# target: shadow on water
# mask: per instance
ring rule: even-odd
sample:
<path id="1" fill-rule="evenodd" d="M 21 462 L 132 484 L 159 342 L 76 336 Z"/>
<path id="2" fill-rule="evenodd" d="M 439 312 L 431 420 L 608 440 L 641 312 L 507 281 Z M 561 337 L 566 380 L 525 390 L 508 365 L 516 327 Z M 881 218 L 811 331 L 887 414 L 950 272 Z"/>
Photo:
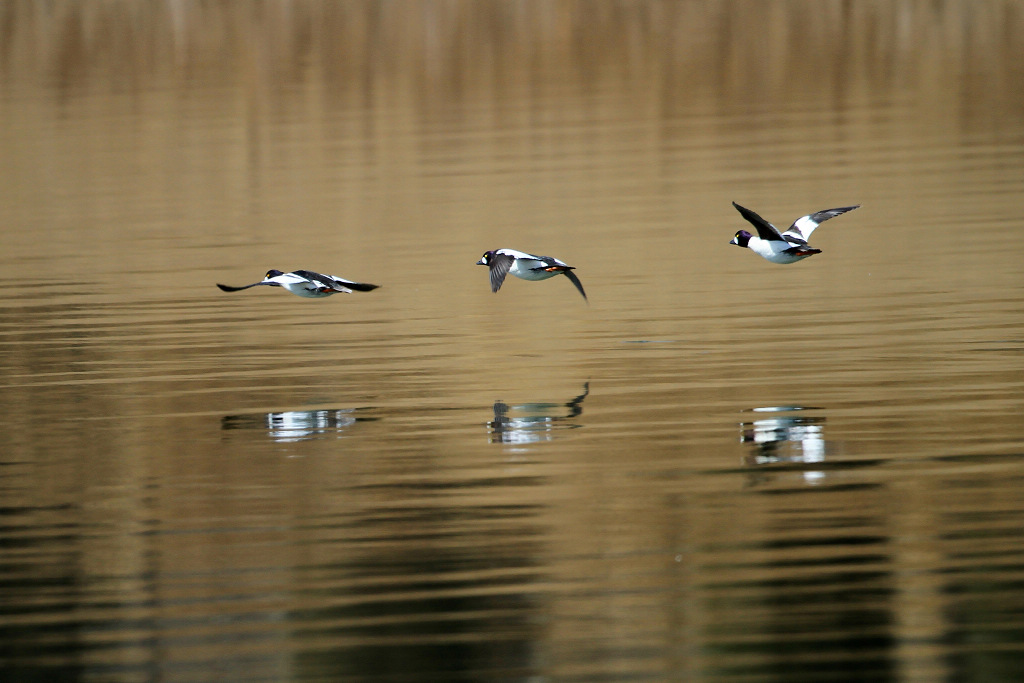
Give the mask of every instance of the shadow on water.
<path id="1" fill-rule="evenodd" d="M 493 404 L 494 419 L 487 423 L 490 443 L 515 444 L 523 444 L 553 440 L 556 429 L 571 429 L 581 427 L 572 420 L 583 413 L 583 403 L 590 391 L 589 382 L 585 382 L 582 393 L 565 403 L 528 403 L 511 405 L 499 400 Z"/>
<path id="2" fill-rule="evenodd" d="M 827 449 L 824 434 L 825 417 L 821 416 L 772 416 L 741 423 L 740 443 L 750 444 L 751 453 L 745 457 L 746 464 L 752 467 L 785 464 L 799 466 L 806 484 L 819 484 L 826 476 L 825 472 L 814 468 L 815 463 L 824 463 Z M 821 410 L 821 408 L 794 406 L 772 406 L 752 409 L 754 413 L 786 413 L 811 410 Z"/>
<path id="3" fill-rule="evenodd" d="M 707 641 L 708 676 L 811 681 L 829 679 L 889 680 L 896 675 L 895 638 L 897 582 L 892 570 L 884 516 L 869 509 L 855 514 L 844 501 L 885 495 L 883 486 L 859 481 L 829 481 L 838 469 L 845 469 L 845 464 L 829 464 L 826 457 L 832 452 L 821 407 L 786 405 L 758 407 L 744 412 L 756 418 L 740 423 L 739 441 L 750 449 L 743 461 L 747 484 L 744 488 L 744 505 L 760 533 L 749 535 L 740 553 L 726 553 L 711 562 L 715 572 L 701 587 L 712 599 L 718 616 Z"/>
<path id="4" fill-rule="evenodd" d="M 379 419 L 374 417 L 359 417 L 355 414 L 361 409 L 317 409 L 302 411 L 286 411 L 247 415 L 232 415 L 224 416 L 221 421 L 221 430 L 266 430 L 268 437 L 277 442 L 286 443 L 319 439 L 342 438 L 346 430 L 360 422 L 373 421 Z"/>

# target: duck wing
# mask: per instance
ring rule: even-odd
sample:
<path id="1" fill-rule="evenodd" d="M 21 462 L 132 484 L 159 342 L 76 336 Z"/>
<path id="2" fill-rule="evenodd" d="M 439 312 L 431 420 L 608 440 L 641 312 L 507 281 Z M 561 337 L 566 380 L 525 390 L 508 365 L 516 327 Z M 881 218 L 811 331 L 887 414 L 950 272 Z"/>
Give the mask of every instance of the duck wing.
<path id="1" fill-rule="evenodd" d="M 513 256 L 499 252 L 495 252 L 491 257 L 489 263 L 489 275 L 492 292 L 497 292 L 502 285 L 509 271 L 515 260 Z"/>
<path id="2" fill-rule="evenodd" d="M 756 213 L 746 208 L 739 205 L 735 202 L 732 202 L 734 207 L 739 211 L 743 218 L 753 225 L 757 230 L 758 235 L 762 240 L 773 241 L 785 241 L 785 239 L 775 226 L 765 220 Z"/>
<path id="3" fill-rule="evenodd" d="M 806 243 L 812 233 L 819 225 L 825 221 L 853 210 L 859 208 L 860 205 L 844 207 L 823 210 L 804 216 L 796 220 L 788 230 L 782 235 L 791 241 L 797 241 Z"/>

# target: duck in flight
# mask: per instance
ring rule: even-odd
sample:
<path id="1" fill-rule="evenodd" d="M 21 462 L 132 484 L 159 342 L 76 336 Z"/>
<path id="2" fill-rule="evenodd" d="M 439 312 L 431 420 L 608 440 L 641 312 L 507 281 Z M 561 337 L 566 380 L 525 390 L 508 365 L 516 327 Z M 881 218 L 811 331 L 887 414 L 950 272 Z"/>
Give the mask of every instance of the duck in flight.
<path id="1" fill-rule="evenodd" d="M 485 252 L 477 264 L 488 266 L 492 292 L 497 292 L 501 287 L 508 273 L 525 280 L 543 280 L 563 274 L 571 281 L 587 302 L 587 297 L 580 281 L 573 272 L 574 268 L 556 258 L 547 256 L 538 256 L 515 250 L 502 248 Z"/>
<path id="2" fill-rule="evenodd" d="M 778 229 L 754 212 L 733 202 L 733 205 L 748 222 L 756 227 L 758 235 L 753 235 L 745 230 L 739 230 L 729 244 L 748 248 L 770 262 L 781 264 L 790 264 L 821 252 L 821 250 L 811 247 L 807 242 L 812 232 L 823 222 L 847 212 L 859 208 L 859 205 L 822 210 L 799 218 L 784 232 L 780 233 Z"/>
<path id="3" fill-rule="evenodd" d="M 234 287 L 218 283 L 217 287 L 226 292 L 234 292 L 262 285 L 281 287 L 298 296 L 308 298 L 322 298 L 338 293 L 350 293 L 354 291 L 366 292 L 378 288 L 378 285 L 355 282 L 334 276 L 303 270 L 286 273 L 273 269 L 267 272 L 263 280 L 249 285 Z"/>

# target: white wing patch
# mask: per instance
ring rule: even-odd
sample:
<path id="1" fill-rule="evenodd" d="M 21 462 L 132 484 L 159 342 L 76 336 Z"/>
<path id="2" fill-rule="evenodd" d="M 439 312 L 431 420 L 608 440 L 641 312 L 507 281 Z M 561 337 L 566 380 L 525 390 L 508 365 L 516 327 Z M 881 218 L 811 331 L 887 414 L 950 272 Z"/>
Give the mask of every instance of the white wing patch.
<path id="1" fill-rule="evenodd" d="M 812 215 L 806 215 L 796 220 L 789 230 L 788 229 L 784 235 L 796 231 L 796 236 L 804 240 L 809 240 L 810 236 L 813 232 L 820 224 L 816 221 L 812 219 Z"/>

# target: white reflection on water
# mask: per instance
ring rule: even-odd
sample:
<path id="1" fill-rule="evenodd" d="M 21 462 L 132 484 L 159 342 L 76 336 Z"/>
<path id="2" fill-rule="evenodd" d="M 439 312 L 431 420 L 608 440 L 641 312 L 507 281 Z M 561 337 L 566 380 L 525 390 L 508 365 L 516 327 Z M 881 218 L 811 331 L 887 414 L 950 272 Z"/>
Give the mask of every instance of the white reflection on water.
<path id="1" fill-rule="evenodd" d="M 745 458 L 746 465 L 759 466 L 783 463 L 805 465 L 825 462 L 826 442 L 824 436 L 825 417 L 773 417 L 741 423 L 740 443 L 751 443 L 752 453 Z M 809 485 L 821 484 L 827 475 L 823 470 L 814 469 L 802 470 L 802 478 Z M 798 406 L 773 406 L 752 409 L 752 412 L 764 413 L 789 412 L 818 409 Z"/>
<path id="2" fill-rule="evenodd" d="M 527 403 L 510 405 L 502 401 L 495 402 L 493 406 L 494 419 L 487 423 L 490 443 L 517 444 L 525 444 L 553 440 L 555 429 L 575 428 L 583 426 L 570 421 L 582 414 L 582 405 L 589 392 L 589 381 L 583 385 L 583 392 L 566 403 Z"/>
<path id="3" fill-rule="evenodd" d="M 354 415 L 356 409 L 318 409 L 320 410 L 272 412 L 260 415 L 239 415 L 225 416 L 222 420 L 222 430 L 241 429 L 258 429 L 265 428 L 269 437 L 278 442 L 287 443 L 327 438 L 341 438 L 345 430 L 355 424 L 359 420 Z"/>

